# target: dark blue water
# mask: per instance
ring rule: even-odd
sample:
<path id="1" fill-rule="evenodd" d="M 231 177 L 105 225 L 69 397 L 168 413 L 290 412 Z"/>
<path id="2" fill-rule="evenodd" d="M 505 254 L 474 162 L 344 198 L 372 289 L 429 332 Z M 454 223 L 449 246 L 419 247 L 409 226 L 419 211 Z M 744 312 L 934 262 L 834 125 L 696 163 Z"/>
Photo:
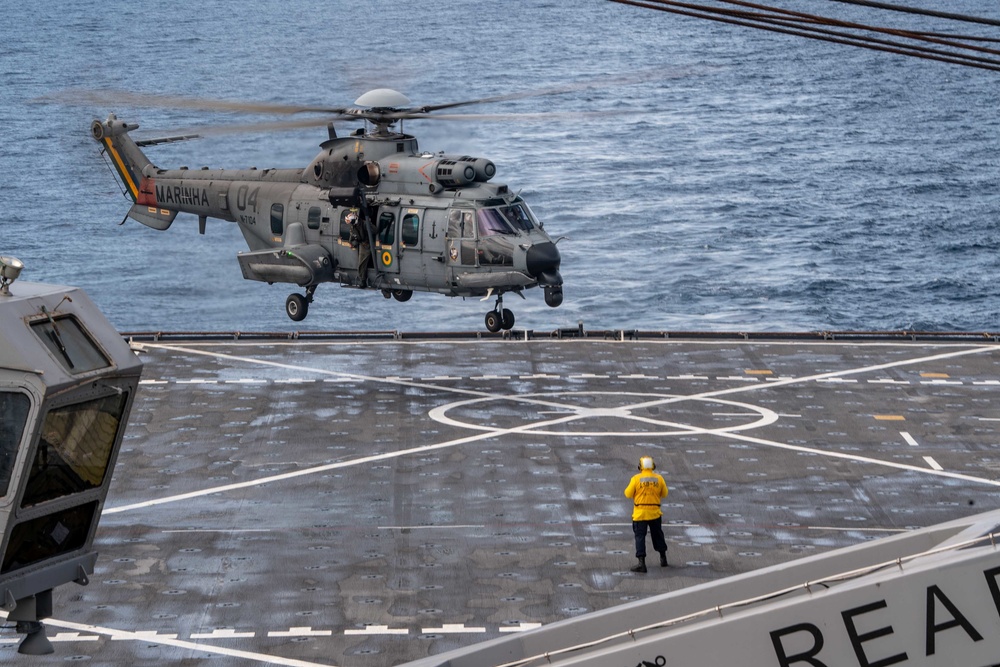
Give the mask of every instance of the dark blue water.
<path id="1" fill-rule="evenodd" d="M 0 43 L 0 114 L 5 132 L 0 157 L 0 250 L 26 262 L 25 279 L 81 285 L 122 330 L 479 330 L 488 304 L 419 293 L 403 305 L 374 293 L 321 285 L 307 321 L 293 324 L 282 312 L 288 287 L 244 281 L 234 255 L 245 248 L 235 224 L 210 221 L 207 236 L 198 236 L 196 219 L 181 216 L 167 232 L 156 232 L 131 221 L 117 225 L 129 208 L 88 134 L 89 121 L 112 111 L 152 132 L 240 118 L 226 115 L 76 103 L 70 89 L 113 89 L 229 99 L 331 105 L 348 104 L 366 90 L 387 85 L 405 92 L 418 105 L 657 71 L 655 78 L 473 109 L 481 112 L 607 111 L 615 114 L 532 122 L 410 123 L 424 149 L 485 156 L 497 163 L 499 180 L 522 192 L 551 234 L 570 237 L 561 244 L 566 301 L 558 310 L 545 307 L 539 289 L 506 299 L 522 326 L 542 331 L 584 323 L 587 328 L 754 330 L 902 329 L 995 331 L 1000 329 L 1000 163 L 997 104 L 1000 74 L 748 30 L 603 2 L 425 0 L 398 4 L 367 0 L 278 3 L 138 3 L 57 0 L 8 6 Z M 326 135 L 323 129 L 272 134 L 228 135 L 149 149 L 160 166 L 293 167 L 308 164 Z M 814 1 L 798 7 L 904 25 L 928 22 Z M 995 2 L 956 0 L 947 9 L 1000 18 Z M 986 28 L 934 23 L 932 27 L 989 34 Z M 36 102 L 58 92 L 59 102 Z"/>

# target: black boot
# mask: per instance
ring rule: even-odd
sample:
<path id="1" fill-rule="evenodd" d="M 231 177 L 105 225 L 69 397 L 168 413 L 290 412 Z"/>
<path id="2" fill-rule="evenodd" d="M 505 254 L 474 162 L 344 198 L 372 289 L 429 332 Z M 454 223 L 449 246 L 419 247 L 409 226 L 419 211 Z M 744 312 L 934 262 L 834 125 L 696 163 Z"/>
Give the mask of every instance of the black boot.
<path id="1" fill-rule="evenodd" d="M 668 565 L 666 554 L 666 550 L 660 552 L 660 566 L 663 567 L 667 567 Z"/>
<path id="2" fill-rule="evenodd" d="M 638 557 L 638 565 L 631 568 L 630 571 L 638 573 L 646 573 L 647 569 L 645 563 L 645 557 Z"/>

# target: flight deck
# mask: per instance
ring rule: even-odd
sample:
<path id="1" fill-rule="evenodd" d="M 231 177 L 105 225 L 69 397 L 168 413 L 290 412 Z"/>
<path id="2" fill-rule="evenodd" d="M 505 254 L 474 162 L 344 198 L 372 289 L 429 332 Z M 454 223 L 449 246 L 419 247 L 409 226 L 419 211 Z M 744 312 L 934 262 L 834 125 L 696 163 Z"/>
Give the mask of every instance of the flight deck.
<path id="1" fill-rule="evenodd" d="M 0 655 L 12 665 L 74 660 L 98 664 L 326 665 L 372 667 L 398 664 L 673 590 L 997 508 L 1000 495 L 1000 344 L 990 337 L 928 340 L 868 337 L 837 341 L 808 336 L 765 339 L 582 335 L 572 336 L 435 337 L 357 336 L 248 340 L 220 337 L 134 336 L 130 344 L 145 366 L 94 545 L 99 555 L 89 586 L 67 585 L 55 590 L 55 615 L 44 622 L 56 653 L 47 657 L 17 655 L 13 628 L 0 633 Z M 663 508 L 670 566 L 635 575 L 630 501 L 622 494 L 642 455 L 653 456 L 670 489 Z"/>

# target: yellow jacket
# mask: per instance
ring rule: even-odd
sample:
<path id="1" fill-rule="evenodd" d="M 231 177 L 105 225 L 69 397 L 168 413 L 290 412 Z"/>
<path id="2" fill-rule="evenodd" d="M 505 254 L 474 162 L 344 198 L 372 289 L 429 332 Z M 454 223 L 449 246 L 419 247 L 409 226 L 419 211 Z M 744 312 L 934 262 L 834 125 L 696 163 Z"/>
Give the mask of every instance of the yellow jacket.
<path id="1" fill-rule="evenodd" d="M 632 517 L 632 521 L 645 521 L 661 517 L 660 500 L 668 495 L 668 489 L 662 476 L 651 470 L 643 470 L 632 477 L 630 482 L 623 494 L 634 501 L 634 507 Z"/>

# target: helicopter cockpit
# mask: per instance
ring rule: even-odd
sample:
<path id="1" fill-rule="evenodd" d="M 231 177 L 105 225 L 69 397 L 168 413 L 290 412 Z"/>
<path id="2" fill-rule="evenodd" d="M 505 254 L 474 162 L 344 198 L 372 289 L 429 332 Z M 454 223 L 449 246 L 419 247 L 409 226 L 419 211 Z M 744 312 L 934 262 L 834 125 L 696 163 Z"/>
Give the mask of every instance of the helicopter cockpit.
<path id="1" fill-rule="evenodd" d="M 509 203 L 502 201 L 487 201 L 483 208 L 478 209 L 477 213 L 478 225 L 481 238 L 496 234 L 515 235 L 522 233 L 528 233 L 540 225 L 524 201 L 518 198 Z"/>
<path id="2" fill-rule="evenodd" d="M 479 238 L 478 257 L 480 265 L 513 266 L 516 241 L 515 237 L 525 235 L 540 226 L 523 200 L 518 199 L 508 203 L 503 200 L 487 200 L 482 207 L 476 210 L 476 224 Z"/>

